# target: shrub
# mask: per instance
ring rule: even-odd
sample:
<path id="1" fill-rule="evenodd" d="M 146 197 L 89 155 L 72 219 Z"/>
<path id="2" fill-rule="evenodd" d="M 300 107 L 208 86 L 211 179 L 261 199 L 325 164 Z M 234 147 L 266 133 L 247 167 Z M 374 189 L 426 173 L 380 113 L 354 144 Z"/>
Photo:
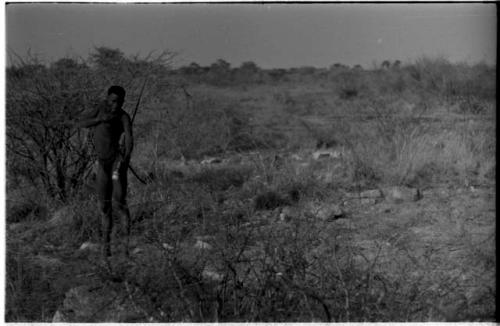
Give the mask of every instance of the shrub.
<path id="1" fill-rule="evenodd" d="M 249 167 L 233 166 L 221 166 L 223 167 L 206 168 L 188 178 L 186 180 L 197 183 L 204 187 L 206 187 L 212 191 L 225 191 L 229 189 L 236 189 L 241 187 L 248 179 L 252 171 Z"/>
<path id="2" fill-rule="evenodd" d="M 20 78 L 18 72 L 7 73 L 7 113 L 6 117 L 7 129 L 7 156 L 8 166 L 14 166 L 21 163 L 28 171 L 27 179 L 42 185 L 48 195 L 62 200 L 66 200 L 71 191 L 81 186 L 83 178 L 91 162 L 85 133 L 72 129 L 68 122 L 70 118 L 77 116 L 82 106 L 92 106 L 87 99 L 96 95 L 94 88 L 89 86 L 92 82 L 86 67 L 72 67 L 72 78 L 67 78 L 61 70 L 61 65 L 56 65 L 52 68 L 45 68 L 42 73 L 27 76 Z M 17 173 L 25 172 L 11 167 L 10 172 Z M 12 69 L 24 71 L 26 65 Z"/>
<path id="3" fill-rule="evenodd" d="M 490 100 L 494 99 L 496 94 L 494 67 L 489 67 L 484 64 L 478 64 L 473 66 L 463 63 L 457 64 L 453 64 L 444 57 L 438 57 L 434 58 L 428 57 L 423 57 L 403 69 L 410 74 L 414 81 L 418 91 L 424 91 L 427 96 L 441 97 L 452 103 L 458 98 L 468 98 L 472 97 Z"/>
<path id="4" fill-rule="evenodd" d="M 168 61 L 163 53 L 157 58 L 124 58 L 122 51 L 105 48 L 97 48 L 88 63 L 68 58 L 61 59 L 47 67 L 32 58 L 27 61 L 18 57 L 18 61 L 7 70 L 6 118 L 7 128 L 7 164 L 9 173 L 21 175 L 52 197 L 66 202 L 82 185 L 92 163 L 89 132 L 74 128 L 72 120 L 76 118 L 86 109 L 94 107 L 104 91 L 112 84 L 118 83 L 130 88 L 135 80 L 159 71 L 163 72 Z"/>
<path id="5" fill-rule="evenodd" d="M 234 102 L 225 98 L 218 98 L 210 96 L 201 96 L 193 98 L 189 98 L 187 103 L 180 97 L 172 100 L 172 105 L 166 110 L 159 113 L 159 120 L 163 122 L 157 125 L 157 144 L 159 148 L 159 156 L 165 156 L 173 158 L 200 159 L 206 156 L 219 155 L 229 151 L 244 151 L 264 147 L 268 144 L 261 138 L 266 137 L 260 135 L 250 123 L 250 115 L 237 108 Z"/>
<path id="6" fill-rule="evenodd" d="M 6 285 L 5 290 L 6 294 L 5 311 L 5 322 L 30 322 L 37 321 L 50 322 L 51 318 L 50 313 L 56 310 L 60 296 L 64 293 L 58 293 L 54 288 L 53 280 L 46 275 L 54 276 L 54 271 L 46 271 L 43 267 L 38 265 L 20 253 L 9 251 L 6 257 Z"/>
<path id="7" fill-rule="evenodd" d="M 269 191 L 264 193 L 260 194 L 255 198 L 254 204 L 256 210 L 271 210 L 281 206 L 285 206 L 290 204 L 292 202 L 287 198 L 282 195 L 274 191 Z"/>
<path id="8" fill-rule="evenodd" d="M 346 134 L 340 135 L 343 143 L 348 147 L 352 155 L 347 156 L 347 166 L 352 168 L 351 176 L 354 182 L 362 181 L 373 186 L 380 182 L 391 184 L 419 184 L 422 180 L 427 182 L 449 180 L 468 183 L 478 178 L 478 172 L 483 177 L 491 171 L 494 152 L 488 139 L 493 138 L 491 130 L 481 130 L 480 124 L 471 121 L 467 122 L 455 122 L 456 129 L 444 129 L 442 125 L 427 122 L 418 118 L 419 113 L 412 110 L 405 110 L 403 104 L 388 98 L 382 98 L 376 101 L 371 101 L 371 109 L 374 114 L 373 119 L 362 122 L 351 122 L 351 126 Z"/>
<path id="9" fill-rule="evenodd" d="M 7 210 L 6 212 L 7 216 L 6 223 L 16 223 L 26 221 L 30 216 L 32 220 L 45 220 L 48 214 L 47 208 L 32 200 L 24 202 L 7 205 Z"/>
<path id="10" fill-rule="evenodd" d="M 366 96 L 367 87 L 363 72 L 356 70 L 349 70 L 345 71 L 341 71 L 337 74 L 335 74 L 330 78 L 334 81 L 336 89 L 336 93 L 339 95 L 340 99 L 346 100 L 353 99 L 357 97 L 362 95 Z"/>

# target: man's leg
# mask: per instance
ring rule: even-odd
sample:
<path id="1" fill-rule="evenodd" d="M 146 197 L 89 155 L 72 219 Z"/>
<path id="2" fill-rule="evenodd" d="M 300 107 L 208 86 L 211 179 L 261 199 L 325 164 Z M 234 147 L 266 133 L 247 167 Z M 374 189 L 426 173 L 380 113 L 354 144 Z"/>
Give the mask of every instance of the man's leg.
<path id="1" fill-rule="evenodd" d="M 105 257 L 111 256 L 111 252 L 110 243 L 113 224 L 111 199 L 112 197 L 112 192 L 111 165 L 99 161 L 97 169 L 96 182 L 99 207 L 101 214 L 101 238 L 103 253 Z"/>
<path id="2" fill-rule="evenodd" d="M 118 180 L 113 180 L 113 201 L 118 213 L 120 217 L 120 229 L 118 233 L 121 253 L 122 252 L 127 258 L 129 254 L 129 240 L 131 225 L 130 213 L 128 207 L 126 199 L 127 189 L 127 174 L 128 166 L 123 163 L 119 171 L 119 176 Z"/>

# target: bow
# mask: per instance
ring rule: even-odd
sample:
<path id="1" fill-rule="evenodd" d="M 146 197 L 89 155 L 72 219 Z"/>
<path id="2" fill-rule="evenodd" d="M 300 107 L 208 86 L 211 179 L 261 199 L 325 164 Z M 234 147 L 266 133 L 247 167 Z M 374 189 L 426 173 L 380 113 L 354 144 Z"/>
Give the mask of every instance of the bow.
<path id="1" fill-rule="evenodd" d="M 145 88 L 145 86 L 147 82 L 147 78 L 146 78 L 142 86 L 137 103 L 135 107 L 133 115 L 131 120 L 131 124 L 133 124 L 135 118 L 137 113 L 142 96 Z"/>
<path id="2" fill-rule="evenodd" d="M 145 86 L 147 82 L 147 78 L 146 78 L 142 86 L 139 96 L 131 119 L 131 128 L 133 124 L 133 123 L 137 113 L 140 103 L 145 87 Z M 146 184 L 147 184 L 144 180 L 140 178 L 136 172 L 132 167 L 130 163 L 128 167 L 132 173 L 141 183 Z"/>

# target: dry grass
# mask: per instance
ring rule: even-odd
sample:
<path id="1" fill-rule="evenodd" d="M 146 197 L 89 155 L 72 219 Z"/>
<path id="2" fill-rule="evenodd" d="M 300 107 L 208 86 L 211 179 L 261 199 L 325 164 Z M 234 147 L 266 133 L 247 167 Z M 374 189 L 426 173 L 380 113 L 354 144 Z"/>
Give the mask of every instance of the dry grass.
<path id="1" fill-rule="evenodd" d="M 490 67 L 461 65 L 425 58 L 410 65 L 391 70 L 333 70 L 317 75 L 304 72 L 290 73 L 289 80 L 220 86 L 196 82 L 180 87 L 159 83 L 148 93 L 134 128 L 136 143 L 133 165 L 149 180 L 145 186 L 130 176 L 129 202 L 133 217 L 133 244 L 143 251 L 129 262 L 130 266 L 113 276 L 148 321 L 168 322 L 292 322 L 327 321 L 331 322 L 493 320 L 495 289 L 491 284 L 496 267 L 491 235 L 495 210 L 491 194 L 462 190 L 494 185 L 495 172 L 494 75 Z M 106 280 L 100 265 L 75 253 L 82 242 L 97 239 L 97 209 L 89 191 L 81 189 L 65 202 L 67 223 L 55 228 L 46 223 L 51 214 L 42 214 L 42 205 L 52 214 L 61 204 L 46 198 L 43 204 L 32 200 L 37 188 L 16 188 L 16 181 L 34 178 L 22 170 L 11 170 L 8 192 L 10 222 L 21 222 L 7 232 L 7 294 L 6 317 L 8 321 L 48 321 L 69 288 L 84 281 L 78 275 L 93 275 Z M 431 191 L 446 186 L 446 196 L 428 192 L 420 202 L 397 205 L 382 203 L 372 206 L 354 205 L 348 219 L 325 221 L 312 214 L 311 206 L 342 203 L 345 192 L 376 188 L 390 185 L 408 185 Z M 341 157 L 315 161 L 311 155 L 318 143 L 335 143 Z M 58 258 L 66 263 L 40 266 L 40 255 Z M 199 165 L 206 156 L 219 156 L 223 162 L 211 165 Z M 207 242 L 212 249 L 195 248 L 197 241 Z"/>

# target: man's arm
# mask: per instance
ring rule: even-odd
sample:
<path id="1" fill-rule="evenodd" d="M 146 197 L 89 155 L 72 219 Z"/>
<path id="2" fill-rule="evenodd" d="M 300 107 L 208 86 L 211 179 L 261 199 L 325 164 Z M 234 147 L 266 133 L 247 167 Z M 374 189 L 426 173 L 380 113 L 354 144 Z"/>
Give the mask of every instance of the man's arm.
<path id="1" fill-rule="evenodd" d="M 75 126 L 79 128 L 88 128 L 96 125 L 101 122 L 98 120 L 99 107 L 95 106 L 89 113 L 84 114 L 75 121 Z"/>
<path id="2" fill-rule="evenodd" d="M 108 121 L 116 117 L 116 114 L 111 113 L 107 113 L 102 106 L 98 106 L 93 109 L 88 114 L 84 114 L 75 124 L 77 128 L 89 128 L 99 124 L 100 123 Z"/>
<path id="3" fill-rule="evenodd" d="M 133 148 L 133 138 L 131 120 L 128 114 L 123 114 L 122 117 L 122 121 L 124 132 L 124 159 L 127 163 L 128 162 L 130 161 L 131 155 Z"/>

